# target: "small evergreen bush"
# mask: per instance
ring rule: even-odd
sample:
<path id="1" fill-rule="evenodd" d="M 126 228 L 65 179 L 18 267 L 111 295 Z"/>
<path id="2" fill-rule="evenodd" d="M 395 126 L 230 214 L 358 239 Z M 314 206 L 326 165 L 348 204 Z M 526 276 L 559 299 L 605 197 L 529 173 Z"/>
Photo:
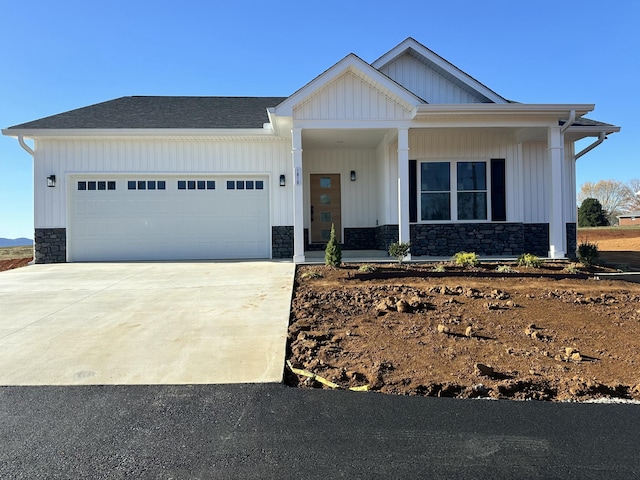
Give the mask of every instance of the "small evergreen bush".
<path id="1" fill-rule="evenodd" d="M 465 267 L 476 267 L 479 263 L 479 257 L 476 253 L 472 252 L 466 252 L 462 251 L 455 254 L 452 259 L 455 265 Z"/>
<path id="2" fill-rule="evenodd" d="M 598 263 L 599 253 L 597 243 L 593 243 L 588 241 L 583 241 L 578 245 L 576 253 L 579 261 L 581 263 L 584 265 L 594 265 Z"/>
<path id="3" fill-rule="evenodd" d="M 325 265 L 333 267 L 340 267 L 342 260 L 342 254 L 341 247 L 336 238 L 334 224 L 332 224 L 330 238 L 327 244 L 325 251 Z"/>
<path id="4" fill-rule="evenodd" d="M 532 254 L 528 253 L 524 253 L 519 256 L 517 261 L 518 265 L 531 268 L 538 268 L 542 266 L 542 261 L 536 256 Z"/>
<path id="5" fill-rule="evenodd" d="M 390 256 L 396 258 L 399 264 L 403 264 L 403 259 L 409 254 L 410 248 L 410 242 L 393 242 L 389 247 L 388 251 Z"/>

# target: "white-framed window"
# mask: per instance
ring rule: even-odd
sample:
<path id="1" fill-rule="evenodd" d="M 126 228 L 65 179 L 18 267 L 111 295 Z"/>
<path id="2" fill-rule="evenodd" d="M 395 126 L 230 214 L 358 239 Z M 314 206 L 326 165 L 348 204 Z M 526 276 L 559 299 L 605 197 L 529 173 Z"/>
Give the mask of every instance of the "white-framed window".
<path id="1" fill-rule="evenodd" d="M 421 161 L 418 180 L 419 196 L 419 222 L 464 221 L 485 221 L 489 219 L 490 203 L 490 178 L 487 161 L 466 160 L 462 161 Z"/>

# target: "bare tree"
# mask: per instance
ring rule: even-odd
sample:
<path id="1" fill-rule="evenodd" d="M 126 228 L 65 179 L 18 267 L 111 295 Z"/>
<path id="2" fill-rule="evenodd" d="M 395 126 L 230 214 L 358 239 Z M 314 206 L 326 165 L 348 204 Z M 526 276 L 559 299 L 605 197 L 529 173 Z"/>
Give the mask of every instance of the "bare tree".
<path id="1" fill-rule="evenodd" d="M 640 210 L 640 179 L 631 179 L 627 184 L 632 194 L 633 194 L 627 206 L 627 211 L 636 211 Z"/>
<path id="2" fill-rule="evenodd" d="M 607 214 L 610 224 L 615 224 L 617 220 L 616 216 L 628 210 L 629 205 L 634 199 L 634 193 L 630 186 L 615 180 L 610 179 L 608 180 L 601 180 L 595 183 L 591 182 L 585 182 L 578 193 L 577 199 L 580 204 L 587 198 L 595 198 L 600 202 Z"/>

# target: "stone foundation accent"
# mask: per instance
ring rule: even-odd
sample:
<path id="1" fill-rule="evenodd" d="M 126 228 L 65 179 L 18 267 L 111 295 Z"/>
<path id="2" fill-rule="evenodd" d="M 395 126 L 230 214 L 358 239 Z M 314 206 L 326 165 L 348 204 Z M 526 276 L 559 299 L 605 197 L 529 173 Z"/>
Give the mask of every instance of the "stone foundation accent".
<path id="1" fill-rule="evenodd" d="M 411 256 L 450 257 L 461 251 L 473 252 L 483 256 L 518 256 L 524 253 L 531 253 L 537 256 L 546 257 L 549 249 L 549 224 L 536 224 L 509 223 L 499 223 L 414 224 L 410 225 Z M 398 241 L 398 225 L 382 225 L 377 227 L 361 228 L 344 228 L 345 242 L 341 245 L 345 250 L 371 249 L 388 251 L 389 245 Z M 308 230 L 304 229 L 305 251 L 323 251 L 325 244 L 308 244 Z M 573 238 L 573 251 L 575 251 L 575 224 L 567 224 L 568 248 L 572 248 L 569 238 Z"/>
<path id="2" fill-rule="evenodd" d="M 344 240 L 342 246 L 343 249 L 348 250 L 374 250 L 377 248 L 376 243 L 376 227 L 362 228 L 344 228 Z"/>
<path id="3" fill-rule="evenodd" d="M 39 264 L 54 263 L 66 263 L 66 228 L 42 228 L 40 229 L 35 229 L 34 247 L 35 253 L 35 263 Z"/>
<path id="4" fill-rule="evenodd" d="M 414 224 L 410 226 L 411 240 L 411 256 L 430 256 L 449 257 L 460 251 L 473 252 L 483 256 L 517 256 L 523 253 L 532 253 L 539 256 L 546 256 L 548 252 L 548 224 L 492 223 L 459 224 Z"/>
<path id="5" fill-rule="evenodd" d="M 272 226 L 272 259 L 293 258 L 294 250 L 294 226 Z"/>
<path id="6" fill-rule="evenodd" d="M 566 226 L 567 256 L 569 259 L 576 260 L 577 258 L 577 223 L 567 223 Z"/>
<path id="7" fill-rule="evenodd" d="M 398 242 L 399 238 L 399 229 L 398 225 L 382 225 L 375 228 L 375 248 L 379 250 L 388 251 L 389 247 L 392 243 Z"/>
<path id="8" fill-rule="evenodd" d="M 549 252 L 549 225 L 545 223 L 540 223 L 538 224 L 523 224 L 524 230 L 524 250 L 520 253 L 530 253 L 540 257 L 547 257 Z"/>

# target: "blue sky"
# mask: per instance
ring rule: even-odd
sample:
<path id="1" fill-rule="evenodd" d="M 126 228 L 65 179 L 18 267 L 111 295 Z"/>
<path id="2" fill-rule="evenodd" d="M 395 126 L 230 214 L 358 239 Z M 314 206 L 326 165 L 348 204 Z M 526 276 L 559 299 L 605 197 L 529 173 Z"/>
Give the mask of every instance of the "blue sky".
<path id="1" fill-rule="evenodd" d="M 640 137 L 640 98 L 637 91 L 640 77 L 640 2 L 623 0 L 606 3 L 591 0 L 471 1 L 434 2 L 430 0 L 382 2 L 367 0 L 280 1 L 276 2 L 235 0 L 224 2 L 200 0 L 111 0 L 107 2 L 28 0 L 0 0 L 0 43 L 3 47 L 0 72 L 0 129 L 110 99 L 130 95 L 197 95 L 288 96 L 352 51 L 370 63 L 407 37 L 411 36 L 506 98 L 525 103 L 596 103 L 596 110 L 588 117 L 621 126 L 623 130 L 578 161 L 577 184 L 609 178 L 625 182 L 640 175 L 636 146 Z M 31 159 L 13 138 L 1 136 L 0 141 L 0 237 L 33 237 L 33 188 Z"/>

